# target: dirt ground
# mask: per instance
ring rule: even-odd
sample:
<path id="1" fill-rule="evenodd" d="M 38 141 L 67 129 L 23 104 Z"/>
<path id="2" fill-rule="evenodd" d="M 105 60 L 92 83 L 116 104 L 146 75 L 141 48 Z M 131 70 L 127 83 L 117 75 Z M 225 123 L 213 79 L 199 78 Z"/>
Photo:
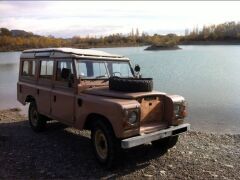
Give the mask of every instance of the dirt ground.
<path id="1" fill-rule="evenodd" d="M 167 151 L 155 148 L 150 145 L 145 145 L 128 150 L 123 153 L 122 159 L 113 170 L 107 170 L 101 167 L 96 161 L 91 148 L 90 133 L 87 131 L 79 131 L 65 126 L 57 122 L 48 123 L 46 131 L 41 133 L 34 133 L 30 128 L 26 117 L 20 115 L 18 109 L 12 109 L 10 110 L 0 111 L 0 179 L 91 179 L 99 178 L 106 179 L 176 179 L 240 179 L 240 135 L 223 135 L 209 134 L 191 131 L 191 132 L 181 135 L 179 141 L 175 147 Z"/>

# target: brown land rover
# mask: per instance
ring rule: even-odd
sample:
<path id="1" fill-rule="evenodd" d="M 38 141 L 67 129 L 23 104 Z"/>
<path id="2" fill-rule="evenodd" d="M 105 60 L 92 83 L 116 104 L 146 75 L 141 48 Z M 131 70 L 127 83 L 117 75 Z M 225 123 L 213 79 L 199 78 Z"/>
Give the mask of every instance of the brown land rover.
<path id="1" fill-rule="evenodd" d="M 152 142 L 153 145 L 161 146 L 166 145 L 170 148 L 176 144 L 179 134 L 188 130 L 190 125 L 183 122 L 186 112 L 186 103 L 183 97 L 176 95 L 170 95 L 152 90 L 153 85 L 151 78 L 141 78 L 139 75 L 140 67 L 136 65 L 134 71 L 131 65 L 129 59 L 123 56 L 115 55 L 99 51 L 92 50 L 65 48 L 47 48 L 45 49 L 35 49 L 23 51 L 20 59 L 19 80 L 17 86 L 17 96 L 19 101 L 23 104 L 30 103 L 29 108 L 29 121 L 30 125 L 34 131 L 42 131 L 45 127 L 48 120 L 54 119 L 81 130 L 86 129 L 91 130 L 91 139 L 93 144 L 95 155 L 100 163 L 109 166 L 113 163 L 120 148 L 124 149 Z"/>

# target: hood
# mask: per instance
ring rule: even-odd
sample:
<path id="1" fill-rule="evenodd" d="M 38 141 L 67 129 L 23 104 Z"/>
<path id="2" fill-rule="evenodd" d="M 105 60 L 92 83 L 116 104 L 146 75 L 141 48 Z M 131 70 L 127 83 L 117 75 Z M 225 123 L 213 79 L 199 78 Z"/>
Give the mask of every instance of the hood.
<path id="1" fill-rule="evenodd" d="M 148 96 L 161 95 L 165 95 L 166 93 L 156 91 L 146 92 L 127 92 L 117 91 L 109 90 L 109 88 L 107 87 L 96 87 L 98 88 L 93 88 L 87 89 L 82 92 L 83 93 L 94 95 L 110 97 L 116 98 L 127 99 L 136 99 L 140 97 Z"/>

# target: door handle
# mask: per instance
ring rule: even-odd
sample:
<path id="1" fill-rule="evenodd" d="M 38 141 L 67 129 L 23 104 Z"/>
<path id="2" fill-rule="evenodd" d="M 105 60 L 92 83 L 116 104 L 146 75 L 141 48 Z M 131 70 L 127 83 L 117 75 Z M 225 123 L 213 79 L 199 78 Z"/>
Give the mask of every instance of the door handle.
<path id="1" fill-rule="evenodd" d="M 38 96 L 40 92 L 38 88 L 37 90 L 37 94 Z"/>
<path id="2" fill-rule="evenodd" d="M 53 101 L 56 102 L 56 95 L 54 95 Z"/>

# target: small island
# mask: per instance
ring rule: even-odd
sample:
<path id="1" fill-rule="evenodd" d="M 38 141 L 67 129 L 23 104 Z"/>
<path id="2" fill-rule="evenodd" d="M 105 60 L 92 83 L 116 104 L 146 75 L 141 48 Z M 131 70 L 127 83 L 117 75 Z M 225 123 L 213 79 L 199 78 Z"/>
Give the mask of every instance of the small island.
<path id="1" fill-rule="evenodd" d="M 145 50 L 151 51 L 166 50 L 176 50 L 181 49 L 178 45 L 179 40 L 177 36 L 174 34 L 169 34 L 165 36 L 156 36 L 156 34 L 154 39 L 153 37 L 151 44 L 150 42 L 150 46 L 148 46 Z"/>
<path id="2" fill-rule="evenodd" d="M 154 44 L 152 45 L 147 47 L 145 50 L 149 50 L 153 51 L 160 50 L 178 50 L 182 48 L 178 47 L 178 45 L 168 45 L 158 44 Z"/>

